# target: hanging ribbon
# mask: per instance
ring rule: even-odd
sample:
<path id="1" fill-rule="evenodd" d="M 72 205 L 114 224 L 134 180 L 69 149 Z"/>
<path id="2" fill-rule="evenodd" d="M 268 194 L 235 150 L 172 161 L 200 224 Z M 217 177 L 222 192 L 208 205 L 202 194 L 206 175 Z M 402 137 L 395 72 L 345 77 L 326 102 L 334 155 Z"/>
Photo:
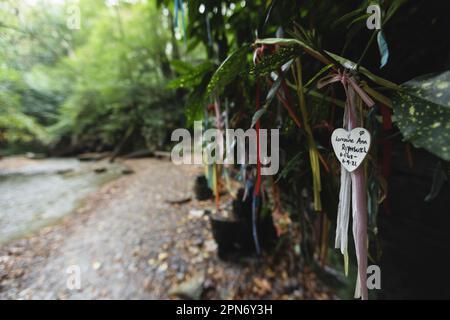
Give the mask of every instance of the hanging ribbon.
<path id="1" fill-rule="evenodd" d="M 212 47 L 213 45 L 212 36 L 211 32 L 210 21 L 208 13 L 206 13 L 205 16 L 207 30 L 208 46 Z"/>
<path id="2" fill-rule="evenodd" d="M 261 197 L 260 193 L 261 185 L 261 172 L 260 149 L 260 120 L 257 120 L 255 126 L 256 132 L 257 154 L 257 161 L 256 176 L 255 187 L 253 195 L 252 208 L 252 225 L 253 235 L 256 251 L 259 255 L 261 251 L 257 231 L 257 218 L 260 207 Z M 260 84 L 258 78 L 256 81 L 256 103 L 255 101 L 256 113 L 260 108 Z"/>
<path id="3" fill-rule="evenodd" d="M 329 75 L 324 77 L 318 81 L 317 86 L 320 89 L 329 84 L 336 82 L 341 82 L 347 95 L 348 89 L 350 86 L 359 96 L 368 107 L 373 107 L 375 103 L 370 97 L 356 82 L 354 78 L 348 71 L 344 71 L 338 70 L 338 73 L 333 73 Z M 348 101 L 348 94 L 346 103 L 354 103 Z"/>
<path id="4" fill-rule="evenodd" d="M 228 166 L 225 162 L 223 168 L 223 177 L 225 181 L 225 185 L 228 192 L 235 199 L 235 195 L 231 187 L 230 174 L 228 168 L 229 164 Z M 229 100 L 225 99 L 225 110 L 223 113 L 224 124 L 225 134 L 228 132 L 229 128 L 229 106 L 228 101 Z M 228 139 L 226 139 L 227 145 L 226 143 L 225 158 L 229 157 L 228 156 L 228 154 L 233 148 L 233 144 L 232 142 L 229 146 L 228 143 Z"/>
<path id="5" fill-rule="evenodd" d="M 252 202 L 252 223 L 253 237 L 257 254 L 260 254 L 261 251 L 257 231 L 257 219 L 261 204 L 261 170 L 260 147 L 260 120 L 258 119 L 255 124 L 256 135 L 257 153 L 257 159 L 256 176 Z M 256 79 L 256 92 L 255 107 L 257 113 L 260 109 L 260 84 L 259 79 Z M 255 49 L 253 56 L 253 62 L 256 66 L 256 64 L 264 53 L 264 46 Z"/>
<path id="6" fill-rule="evenodd" d="M 205 175 L 209 189 L 214 190 L 215 182 L 214 184 L 213 177 L 213 170 L 212 165 L 208 164 L 207 153 L 203 151 L 205 147 L 204 145 L 203 136 L 201 142 L 202 153 L 202 157 L 204 165 Z M 203 122 L 204 130 L 207 130 L 209 126 L 209 114 L 208 109 L 209 111 L 209 105 L 206 105 L 204 109 L 204 115 Z"/>
<path id="7" fill-rule="evenodd" d="M 184 8 L 182 0 L 174 0 L 174 27 L 177 28 L 178 26 L 178 19 L 179 11 L 181 11 L 182 20 L 183 38 L 186 43 L 186 28 L 185 17 Z"/>
<path id="8" fill-rule="evenodd" d="M 367 211 L 365 175 L 363 166 L 359 166 L 356 170 L 350 173 L 341 165 L 341 187 L 339 195 L 339 201 L 337 223 L 335 247 L 340 249 L 344 256 L 345 269 L 347 274 L 348 266 L 347 239 L 347 234 L 350 212 L 350 194 L 352 202 L 351 202 L 353 223 L 352 228 L 355 245 L 358 268 L 358 273 L 355 291 L 355 298 L 361 298 L 365 301 L 368 297 L 368 292 L 366 284 L 367 266 L 367 248 L 368 244 L 367 235 Z M 346 104 L 343 125 L 348 132 L 359 125 L 356 115 L 356 99 L 360 98 L 368 107 L 372 107 L 374 102 L 359 86 L 353 76 L 346 71 L 342 72 L 340 71 L 327 76 L 318 81 L 317 86 L 319 89 L 329 84 L 340 81 L 344 88 L 346 96 Z"/>
<path id="9" fill-rule="evenodd" d="M 222 119 L 221 121 L 220 110 L 220 106 L 218 98 L 217 99 L 217 95 L 214 100 L 214 104 L 213 104 L 215 115 L 217 132 L 216 141 L 221 149 L 223 145 Z M 219 172 L 220 168 L 216 162 L 214 165 L 214 170 L 215 184 L 214 191 L 215 195 L 216 207 L 217 211 L 219 211 L 220 201 L 220 176 Z M 223 150 L 218 151 L 216 150 L 221 156 L 222 158 L 223 154 Z"/>

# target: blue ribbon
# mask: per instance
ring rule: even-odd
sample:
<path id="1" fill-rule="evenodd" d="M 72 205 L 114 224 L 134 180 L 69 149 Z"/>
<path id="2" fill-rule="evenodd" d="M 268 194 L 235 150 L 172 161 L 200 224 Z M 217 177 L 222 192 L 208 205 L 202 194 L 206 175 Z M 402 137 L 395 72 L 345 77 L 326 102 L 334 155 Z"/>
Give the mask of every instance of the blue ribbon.
<path id="1" fill-rule="evenodd" d="M 205 15 L 207 29 L 208 45 L 211 46 L 213 45 L 212 37 L 211 32 L 210 22 L 209 17 L 207 12 Z"/>
<path id="2" fill-rule="evenodd" d="M 174 0 L 174 24 L 175 28 L 178 27 L 178 20 L 179 10 L 181 11 L 182 21 L 183 34 L 183 38 L 186 44 L 186 25 L 185 18 L 184 7 L 182 1 L 183 0 Z"/>
<path id="3" fill-rule="evenodd" d="M 259 211 L 260 203 L 260 196 L 253 194 L 252 209 L 252 225 L 253 237 L 257 254 L 259 255 L 261 252 L 259 241 L 257 233 L 257 212 Z"/>

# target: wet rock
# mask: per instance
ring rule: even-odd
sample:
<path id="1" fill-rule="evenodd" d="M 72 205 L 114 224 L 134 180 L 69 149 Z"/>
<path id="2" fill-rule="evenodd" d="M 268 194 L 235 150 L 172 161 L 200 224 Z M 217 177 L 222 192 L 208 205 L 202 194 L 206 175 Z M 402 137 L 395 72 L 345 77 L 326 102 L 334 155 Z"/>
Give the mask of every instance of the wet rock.
<path id="1" fill-rule="evenodd" d="M 65 169 L 57 170 L 56 173 L 60 175 L 62 175 L 74 172 L 74 169 L 72 169 L 68 168 L 70 169 Z"/>
<path id="2" fill-rule="evenodd" d="M 200 299 L 204 289 L 203 286 L 205 279 L 204 272 L 199 272 L 194 274 L 191 278 L 181 283 L 173 288 L 169 291 L 169 295 L 175 297 L 182 299 L 187 299 L 196 300 Z"/>
<path id="3" fill-rule="evenodd" d="M 128 159 L 139 158 L 150 157 L 154 156 L 154 152 L 148 149 L 141 149 L 132 152 L 124 156 L 124 158 Z"/>
<path id="4" fill-rule="evenodd" d="M 107 168 L 105 167 L 98 167 L 94 169 L 94 172 L 98 174 L 103 173 L 107 171 Z"/>
<path id="5" fill-rule="evenodd" d="M 191 197 L 189 196 L 187 197 L 186 197 L 175 199 L 166 199 L 165 202 L 171 204 L 181 204 L 186 203 L 190 201 L 191 201 Z"/>
<path id="6" fill-rule="evenodd" d="M 107 153 L 86 153 L 78 155 L 78 160 L 83 161 L 97 161 L 101 160 L 105 158 L 110 154 L 106 152 Z"/>
<path id="7" fill-rule="evenodd" d="M 133 170 L 129 168 L 126 168 L 121 170 L 121 174 L 126 175 L 134 174 L 134 170 Z"/>

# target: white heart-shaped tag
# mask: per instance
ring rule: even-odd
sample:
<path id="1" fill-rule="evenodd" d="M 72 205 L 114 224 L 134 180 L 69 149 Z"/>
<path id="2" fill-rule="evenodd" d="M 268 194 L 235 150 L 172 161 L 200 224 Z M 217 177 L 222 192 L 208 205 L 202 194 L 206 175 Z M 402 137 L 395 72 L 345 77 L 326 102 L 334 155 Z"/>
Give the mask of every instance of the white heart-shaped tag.
<path id="1" fill-rule="evenodd" d="M 335 129 L 332 134 L 331 140 L 334 151 L 341 164 L 344 166 L 347 171 L 351 172 L 358 168 L 368 153 L 371 141 L 370 133 L 364 128 L 357 127 L 349 132 L 342 128 Z"/>

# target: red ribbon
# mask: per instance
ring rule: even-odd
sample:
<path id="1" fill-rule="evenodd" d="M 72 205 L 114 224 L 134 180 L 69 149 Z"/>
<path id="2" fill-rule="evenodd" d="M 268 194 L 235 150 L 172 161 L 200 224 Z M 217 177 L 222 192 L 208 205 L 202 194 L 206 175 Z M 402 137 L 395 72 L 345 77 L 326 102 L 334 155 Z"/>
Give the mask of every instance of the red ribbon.
<path id="1" fill-rule="evenodd" d="M 261 171 L 260 150 L 260 120 L 258 119 L 255 125 L 256 132 L 257 152 L 257 171 L 255 187 L 254 193 L 257 197 L 259 195 L 261 186 Z M 256 80 L 256 99 L 255 104 L 256 110 L 257 112 L 260 108 L 260 85 L 259 80 Z"/>

